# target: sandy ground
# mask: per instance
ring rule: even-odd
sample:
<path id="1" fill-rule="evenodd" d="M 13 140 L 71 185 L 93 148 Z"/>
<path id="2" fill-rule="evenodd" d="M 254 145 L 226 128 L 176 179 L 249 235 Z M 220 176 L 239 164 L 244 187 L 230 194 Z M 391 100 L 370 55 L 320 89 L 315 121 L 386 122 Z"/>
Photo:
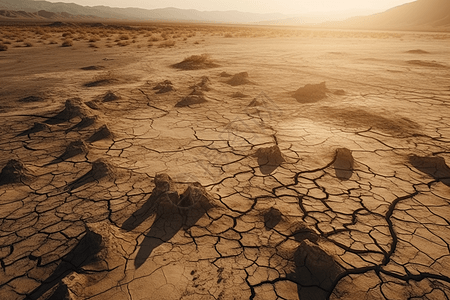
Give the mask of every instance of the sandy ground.
<path id="1" fill-rule="evenodd" d="M 146 31 L 110 33 L 93 42 L 74 38 L 83 28 L 44 28 L 45 33 L 35 33 L 33 27 L 17 30 L 15 37 L 8 36 L 12 28 L 2 27 L 2 41 L 14 40 L 0 56 L 0 293 L 2 299 L 444 299 L 450 298 L 450 34 L 408 33 L 229 29 L 190 26 L 190 31 L 169 39 L 151 41 Z M 61 48 L 62 34 L 71 29 L 73 46 Z M 173 66 L 194 55 L 194 70 Z M 133 36 L 126 45 L 118 46 L 120 33 Z M 15 41 L 23 34 L 32 46 Z M 42 35 L 57 41 L 50 45 Z"/>

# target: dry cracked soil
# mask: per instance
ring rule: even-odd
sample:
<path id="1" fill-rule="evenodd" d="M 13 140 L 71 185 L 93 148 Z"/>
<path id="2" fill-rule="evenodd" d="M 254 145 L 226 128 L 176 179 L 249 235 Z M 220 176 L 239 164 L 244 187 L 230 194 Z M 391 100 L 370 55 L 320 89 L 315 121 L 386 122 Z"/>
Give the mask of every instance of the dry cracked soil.
<path id="1" fill-rule="evenodd" d="M 198 29 L 196 36 L 152 47 L 136 47 L 145 32 L 136 33 L 137 44 L 108 47 L 102 44 L 94 47 L 75 39 L 71 47 L 45 43 L 31 47 L 11 47 L 0 55 L 0 298 L 7 300 L 24 299 L 205 299 L 450 299 L 450 35 L 426 33 L 341 32 L 299 31 L 291 35 L 269 28 L 267 35 L 257 33 L 250 35 L 219 27 Z"/>

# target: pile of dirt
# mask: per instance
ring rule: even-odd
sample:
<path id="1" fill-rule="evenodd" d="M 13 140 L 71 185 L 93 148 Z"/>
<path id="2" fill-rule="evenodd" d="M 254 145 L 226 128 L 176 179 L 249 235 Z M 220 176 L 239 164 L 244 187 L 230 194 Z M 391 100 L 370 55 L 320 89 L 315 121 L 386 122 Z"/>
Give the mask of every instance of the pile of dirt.
<path id="1" fill-rule="evenodd" d="M 88 142 L 92 143 L 93 142 L 105 139 L 112 138 L 113 136 L 112 132 L 110 130 L 106 124 L 103 124 L 88 140 Z"/>
<path id="2" fill-rule="evenodd" d="M 85 102 L 85 105 L 92 109 L 96 110 L 100 109 L 101 105 L 100 107 L 100 101 L 96 99 L 94 100 L 93 100 Z"/>
<path id="3" fill-rule="evenodd" d="M 327 97 L 327 94 L 328 90 L 326 86 L 325 82 L 323 82 L 319 84 L 308 84 L 303 87 L 300 88 L 291 95 L 299 102 L 304 103 L 312 103 L 318 101 Z"/>
<path id="4" fill-rule="evenodd" d="M 282 219 L 282 213 L 277 209 L 273 207 L 272 207 L 264 213 L 264 223 L 266 230 L 270 230 L 274 228 Z"/>
<path id="5" fill-rule="evenodd" d="M 335 95 L 342 96 L 346 94 L 346 93 L 345 91 L 341 89 L 336 89 L 338 90 L 334 90 L 333 93 Z"/>
<path id="6" fill-rule="evenodd" d="M 105 68 L 104 66 L 96 65 L 91 65 L 93 66 L 82 67 L 81 70 L 92 71 L 90 70 L 94 71 L 99 70 L 104 70 Z"/>
<path id="7" fill-rule="evenodd" d="M 85 87 L 92 87 L 103 86 L 113 84 L 118 82 L 119 80 L 119 76 L 113 72 L 110 71 L 96 76 L 94 76 L 93 81 L 84 84 Z"/>
<path id="8" fill-rule="evenodd" d="M 2 170 L 0 174 L 0 185 L 6 184 L 13 183 L 27 182 L 31 180 L 33 176 L 31 171 L 21 162 L 17 160 L 13 159 L 8 161 L 6 165 Z"/>
<path id="9" fill-rule="evenodd" d="M 153 90 L 157 90 L 156 94 L 160 94 L 170 92 L 175 90 L 171 81 L 169 80 L 165 80 L 161 82 L 159 82 L 154 88 L 153 86 Z"/>
<path id="10" fill-rule="evenodd" d="M 242 72 L 236 74 L 226 82 L 228 84 L 232 86 L 236 86 L 248 84 L 253 84 L 248 78 L 249 76 L 247 72 Z"/>
<path id="11" fill-rule="evenodd" d="M 295 223 L 291 225 L 292 235 L 296 241 L 301 242 L 305 241 L 303 240 L 307 240 L 315 244 L 316 244 L 320 237 L 314 230 L 306 226 L 305 223 L 301 222 L 295 222 Z M 301 200 L 302 199 L 307 196 L 301 196 Z"/>
<path id="12" fill-rule="evenodd" d="M 444 158 L 436 156 L 434 157 L 423 157 L 415 155 L 411 155 L 409 158 L 410 163 L 418 170 L 422 172 L 447 185 L 450 186 L 450 169 L 447 165 Z"/>
<path id="13" fill-rule="evenodd" d="M 406 51 L 406 53 L 415 54 L 429 54 L 429 52 L 419 49 L 414 49 L 416 50 L 412 50 Z"/>
<path id="14" fill-rule="evenodd" d="M 232 98 L 244 98 L 249 97 L 249 96 L 241 92 L 236 92 L 232 94 L 231 97 Z"/>
<path id="15" fill-rule="evenodd" d="M 155 188 L 154 193 L 159 194 L 161 201 L 158 208 L 163 210 L 176 208 L 180 213 L 191 208 L 196 210 L 201 209 L 208 210 L 211 206 L 211 198 L 201 184 L 197 182 L 187 184 L 187 186 L 181 194 L 176 188 L 176 185 L 168 174 L 157 174 L 155 177 Z"/>
<path id="16" fill-rule="evenodd" d="M 327 297 L 333 290 L 335 281 L 344 270 L 336 262 L 333 258 L 316 244 L 306 239 L 301 242 L 301 243 L 294 255 L 294 259 L 296 268 L 296 279 L 298 286 L 298 294 L 300 299 L 328 299 Z"/>
<path id="17" fill-rule="evenodd" d="M 82 154 L 86 155 L 89 151 L 88 147 L 85 142 L 80 139 L 72 142 L 67 146 L 65 152 L 58 158 L 64 161 L 65 160 L 78 155 Z"/>
<path id="18" fill-rule="evenodd" d="M 45 100 L 43 97 L 37 96 L 29 96 L 22 98 L 18 101 L 21 102 L 29 103 L 32 102 L 41 102 Z"/>
<path id="19" fill-rule="evenodd" d="M 220 73 L 219 76 L 222 77 L 230 77 L 234 76 L 230 74 L 224 71 Z"/>
<path id="20" fill-rule="evenodd" d="M 72 98 L 67 100 L 66 101 L 64 110 L 59 113 L 55 116 L 46 121 L 45 123 L 50 124 L 56 124 L 71 120 L 72 119 L 76 117 L 78 117 L 82 118 L 87 116 L 90 115 L 88 108 L 86 107 L 80 98 Z"/>
<path id="21" fill-rule="evenodd" d="M 85 174 L 81 177 L 70 183 L 67 187 L 68 190 L 73 190 L 92 182 L 97 182 L 102 179 L 106 177 L 113 178 L 115 177 L 115 170 L 112 165 L 111 165 L 104 159 L 100 158 L 93 162 L 90 170 Z"/>
<path id="22" fill-rule="evenodd" d="M 58 266 L 54 268 L 53 273 L 36 288 L 27 295 L 26 299 L 38 299 L 61 300 L 68 300 L 79 299 L 69 289 L 66 284 L 67 277 L 75 278 L 79 273 L 90 273 L 83 270 L 83 267 L 94 264 L 91 268 L 96 269 L 95 273 L 100 274 L 101 271 L 106 271 L 106 268 L 99 263 L 105 255 L 106 251 L 102 236 L 88 229 L 87 228 L 85 234 L 74 248 L 62 258 Z"/>
<path id="23" fill-rule="evenodd" d="M 263 102 L 257 98 L 255 98 L 249 103 L 248 107 L 253 107 L 264 106 L 264 102 Z"/>
<path id="24" fill-rule="evenodd" d="M 28 135 L 33 133 L 42 132 L 51 132 L 51 128 L 48 124 L 37 122 L 35 122 L 33 126 L 33 127 L 24 131 L 17 135 L 18 136 L 23 136 Z"/>
<path id="25" fill-rule="evenodd" d="M 192 86 L 189 87 L 193 89 L 195 90 L 208 91 L 212 90 L 211 89 L 210 86 L 210 79 L 206 76 L 202 76 L 200 82 Z"/>
<path id="26" fill-rule="evenodd" d="M 121 99 L 121 97 L 120 96 L 115 94 L 114 92 L 110 91 L 109 91 L 102 97 L 102 101 L 105 102 L 109 102 Z"/>
<path id="27" fill-rule="evenodd" d="M 98 119 L 98 116 L 86 116 L 88 117 L 83 117 L 80 122 L 70 128 L 65 131 L 67 133 L 74 130 L 80 130 L 91 126 L 95 124 Z"/>
<path id="28" fill-rule="evenodd" d="M 261 165 L 278 166 L 285 161 L 285 160 L 278 145 L 275 145 L 271 147 L 261 148 L 257 149 L 255 155 L 258 159 L 258 163 L 261 167 Z"/>
<path id="29" fill-rule="evenodd" d="M 394 115 L 390 116 L 387 112 L 383 112 L 367 111 L 359 108 L 349 107 L 320 107 L 320 114 L 315 114 L 315 120 L 321 118 L 327 122 L 332 121 L 346 128 L 354 128 L 360 130 L 365 130 L 369 129 L 378 131 L 382 131 L 390 134 L 403 136 L 412 134 L 420 128 L 420 125 L 408 118 Z"/>
<path id="30" fill-rule="evenodd" d="M 406 62 L 411 65 L 415 65 L 424 67 L 439 68 L 447 68 L 447 66 L 442 64 L 435 61 L 430 61 L 414 60 L 410 60 Z"/>
<path id="31" fill-rule="evenodd" d="M 185 97 L 174 106 L 177 107 L 184 107 L 192 105 L 199 104 L 207 102 L 207 101 L 204 96 L 192 94 Z"/>
<path id="32" fill-rule="evenodd" d="M 93 162 L 92 165 L 91 171 L 88 172 L 96 179 L 100 179 L 107 176 L 113 176 L 114 174 L 114 168 L 104 159 L 100 158 Z"/>
<path id="33" fill-rule="evenodd" d="M 350 150 L 346 148 L 338 148 L 336 151 L 334 163 L 335 172 L 337 177 L 341 180 L 349 180 L 353 173 L 354 163 L 354 158 L 353 158 L 351 150 Z"/>
<path id="34" fill-rule="evenodd" d="M 209 55 L 207 54 L 202 54 L 200 55 L 193 55 L 184 59 L 184 60 L 178 63 L 171 65 L 174 69 L 175 68 L 183 70 L 195 70 L 202 69 L 215 68 L 220 66 L 213 61 L 212 61 Z"/>

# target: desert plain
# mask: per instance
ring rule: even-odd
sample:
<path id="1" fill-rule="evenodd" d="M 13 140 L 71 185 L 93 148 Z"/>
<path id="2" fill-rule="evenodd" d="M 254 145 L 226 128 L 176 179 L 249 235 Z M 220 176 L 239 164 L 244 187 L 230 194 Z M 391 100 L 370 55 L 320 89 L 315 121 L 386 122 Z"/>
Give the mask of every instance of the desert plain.
<path id="1" fill-rule="evenodd" d="M 225 26 L 201 24 L 75 24 L 56 23 L 0 25 L 0 77 L 0 299 L 206 299 L 450 299 L 450 37 L 450 33 L 334 30 L 260 26 Z"/>

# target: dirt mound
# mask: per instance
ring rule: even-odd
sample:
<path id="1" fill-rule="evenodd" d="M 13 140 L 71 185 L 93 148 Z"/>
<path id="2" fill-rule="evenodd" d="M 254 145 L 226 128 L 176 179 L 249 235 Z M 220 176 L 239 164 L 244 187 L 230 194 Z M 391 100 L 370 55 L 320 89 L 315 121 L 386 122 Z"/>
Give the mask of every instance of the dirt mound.
<path id="1" fill-rule="evenodd" d="M 312 229 L 308 227 L 302 222 L 296 222 L 291 226 L 292 230 L 292 234 L 295 240 L 301 243 L 302 241 L 307 240 L 315 244 L 316 244 L 319 239 L 319 235 Z M 301 199 L 302 199 L 306 196 L 302 196 Z"/>
<path id="2" fill-rule="evenodd" d="M 76 117 L 80 117 L 81 118 L 85 117 L 89 115 L 89 111 L 80 98 L 74 98 L 66 100 L 64 110 L 59 113 L 55 116 L 47 120 L 45 123 L 50 124 L 56 124 L 68 121 Z"/>
<path id="3" fill-rule="evenodd" d="M 447 165 L 444 158 L 440 157 L 424 157 L 413 155 L 412 154 L 409 158 L 410 163 L 418 170 L 449 186 L 450 186 L 450 169 Z"/>
<path id="4" fill-rule="evenodd" d="M 282 214 L 278 209 L 271 207 L 269 210 L 264 213 L 264 223 L 266 230 L 270 230 L 274 228 L 282 219 Z"/>
<path id="5" fill-rule="evenodd" d="M 93 100 L 85 102 L 84 104 L 90 108 L 96 110 L 100 109 L 101 105 L 100 107 L 100 101 L 96 99 L 97 100 Z"/>
<path id="6" fill-rule="evenodd" d="M 168 174 L 164 173 L 160 173 L 162 174 L 156 174 L 154 181 L 155 183 L 155 191 L 159 193 L 168 192 L 166 191 L 174 190 L 175 186 L 173 181 Z"/>
<path id="7" fill-rule="evenodd" d="M 0 174 L 0 185 L 6 184 L 13 183 L 27 182 L 31 180 L 33 176 L 31 171 L 21 162 L 13 159 L 8 161 L 6 165 L 2 170 Z"/>
<path id="8" fill-rule="evenodd" d="M 199 55 L 193 55 L 184 59 L 184 60 L 178 63 L 171 65 L 174 69 L 175 68 L 183 70 L 192 70 L 205 69 L 218 67 L 220 66 L 213 61 L 212 61 L 209 55 L 207 54 L 203 54 Z"/>
<path id="9" fill-rule="evenodd" d="M 193 89 L 195 90 L 208 91 L 212 90 L 211 89 L 210 86 L 210 79 L 206 76 L 202 76 L 200 82 L 192 86 L 189 87 Z"/>
<path id="10" fill-rule="evenodd" d="M 414 49 L 416 50 L 412 50 L 406 51 L 406 53 L 415 54 L 429 54 L 429 52 L 419 49 Z"/>
<path id="11" fill-rule="evenodd" d="M 60 156 L 53 160 L 49 163 L 46 165 L 50 165 L 55 164 L 61 162 L 81 154 L 86 155 L 89 151 L 88 147 L 85 142 L 80 139 L 81 140 L 74 141 L 69 144 L 66 148 L 63 154 L 60 155 Z"/>
<path id="12" fill-rule="evenodd" d="M 102 125 L 88 140 L 89 142 L 93 142 L 98 141 L 103 139 L 112 138 L 113 136 L 112 132 L 111 132 L 106 124 L 104 125 Z"/>
<path id="13" fill-rule="evenodd" d="M 109 102 L 121 99 L 121 97 L 120 96 L 115 94 L 114 92 L 110 91 L 109 91 L 102 97 L 102 101 L 105 102 Z"/>
<path id="14" fill-rule="evenodd" d="M 298 90 L 293 93 L 293 97 L 299 102 L 304 103 L 312 103 L 318 101 L 327 97 L 327 94 L 328 90 L 326 87 L 325 81 L 321 83 L 317 84 L 308 84 L 303 87 L 299 88 Z"/>
<path id="15" fill-rule="evenodd" d="M 167 229 L 171 227 L 166 227 L 167 223 L 177 220 L 176 215 L 181 216 L 181 223 L 177 222 L 176 227 L 172 228 L 174 234 L 182 227 L 188 225 L 192 225 L 208 210 L 213 206 L 212 198 L 198 182 L 190 183 L 176 184 L 167 173 L 155 174 L 155 187 L 152 192 L 148 201 L 122 224 L 122 228 L 129 231 L 133 230 L 146 219 L 155 214 L 157 215 L 154 225 L 157 227 L 160 222 L 162 227 Z M 158 231 L 156 235 L 160 234 Z"/>
<path id="16" fill-rule="evenodd" d="M 83 117 L 81 121 L 75 125 L 65 131 L 67 133 L 74 130 L 80 130 L 86 128 L 95 124 L 98 119 L 98 116 L 86 116 L 88 117 Z"/>
<path id="17" fill-rule="evenodd" d="M 282 155 L 280 148 L 276 145 L 275 145 L 271 147 L 261 148 L 257 149 L 255 156 L 258 157 L 258 161 L 260 165 L 279 165 L 285 161 Z"/>
<path id="18" fill-rule="evenodd" d="M 88 147 L 85 142 L 81 140 L 77 140 L 72 142 L 67 146 L 65 151 L 60 157 L 61 160 L 65 160 L 74 156 L 82 154 L 86 154 L 89 152 Z"/>
<path id="19" fill-rule="evenodd" d="M 249 96 L 241 92 L 236 92 L 232 94 L 231 97 L 232 98 L 245 98 L 249 97 Z"/>
<path id="20" fill-rule="evenodd" d="M 113 167 L 104 159 L 98 159 L 92 163 L 92 168 L 90 172 L 95 179 L 99 179 L 108 176 L 112 176 L 114 173 Z"/>
<path id="21" fill-rule="evenodd" d="M 46 132 L 50 132 L 51 130 L 50 126 L 48 124 L 37 122 L 35 122 L 32 128 L 29 129 L 24 131 L 17 135 L 18 136 L 23 136 L 28 135 L 34 133 L 45 131 Z"/>
<path id="22" fill-rule="evenodd" d="M 63 280 L 67 276 L 73 272 L 84 273 L 83 267 L 101 260 L 101 255 L 104 245 L 102 236 L 86 228 L 86 232 L 84 235 L 75 247 L 61 259 L 61 263 L 55 268 L 53 272 L 46 280 L 42 281 L 41 285 L 27 295 L 26 299 L 42 299 L 65 300 L 75 299 L 71 297 L 67 287 Z"/>
<path id="23" fill-rule="evenodd" d="M 130 231 L 134 229 L 147 219 L 152 216 L 156 215 L 150 229 L 139 246 L 139 250 L 135 258 L 134 263 L 136 269 L 143 265 L 155 248 L 168 241 L 173 237 L 181 230 L 187 230 L 198 222 L 198 221 L 213 205 L 212 197 L 206 191 L 201 184 L 197 182 L 191 183 L 176 184 L 167 174 L 157 174 L 155 177 L 155 187 L 147 202 L 127 219 L 121 226 L 125 230 Z"/>
<path id="24" fill-rule="evenodd" d="M 92 87 L 103 86 L 113 84 L 118 82 L 119 81 L 119 77 L 114 73 L 110 71 L 96 76 L 94 76 L 93 81 L 89 82 L 84 84 L 85 87 Z"/>
<path id="25" fill-rule="evenodd" d="M 387 113 L 383 112 L 377 113 L 372 111 L 370 112 L 362 109 L 349 107 L 350 108 L 322 107 L 319 114 L 315 114 L 315 119 L 321 118 L 326 122 L 332 121 L 338 125 L 348 128 L 352 128 L 364 130 L 374 130 L 381 131 L 398 136 L 410 135 L 419 129 L 420 125 L 409 119 L 404 117 L 400 117 L 395 115 L 391 116 Z"/>
<path id="26" fill-rule="evenodd" d="M 184 107 L 192 105 L 199 104 L 207 102 L 207 101 L 204 96 L 200 95 L 192 95 L 192 94 L 185 97 L 174 106 L 177 107 Z"/>
<path id="27" fill-rule="evenodd" d="M 300 299 L 327 299 L 328 294 L 332 291 L 335 281 L 344 270 L 338 265 L 332 257 L 317 245 L 306 239 L 305 238 L 300 245 L 294 255 L 294 259 L 296 268 L 296 276 L 298 287 L 298 294 Z"/>
<path id="28" fill-rule="evenodd" d="M 255 98 L 249 103 L 248 107 L 251 107 L 264 106 L 264 102 L 258 99 L 259 98 Z"/>
<path id="29" fill-rule="evenodd" d="M 415 65 L 424 67 L 439 68 L 447 68 L 447 66 L 442 64 L 435 61 L 430 61 L 414 60 L 410 60 L 406 62 L 411 65 Z"/>
<path id="30" fill-rule="evenodd" d="M 21 102 L 29 103 L 32 102 L 41 102 L 45 100 L 43 97 L 37 96 L 30 96 L 22 98 L 18 101 Z"/>
<path id="31" fill-rule="evenodd" d="M 346 92 L 345 91 L 341 89 L 336 89 L 338 90 L 334 90 L 333 93 L 335 95 L 341 96 L 346 95 Z"/>
<path id="32" fill-rule="evenodd" d="M 189 95 L 202 96 L 202 98 L 205 94 L 202 90 L 198 89 L 194 89 Z"/>
<path id="33" fill-rule="evenodd" d="M 165 80 L 161 82 L 159 82 L 154 88 L 153 86 L 153 90 L 157 90 L 156 94 L 160 94 L 170 92 L 175 90 L 171 81 L 169 80 Z"/>
<path id="34" fill-rule="evenodd" d="M 334 167 L 336 175 L 340 180 L 349 180 L 353 173 L 354 161 L 351 150 L 350 150 L 346 148 L 338 148 L 336 151 L 334 163 Z"/>
<path id="35" fill-rule="evenodd" d="M 236 74 L 226 82 L 228 84 L 232 86 L 236 86 L 248 84 L 253 84 L 248 78 L 249 76 L 247 72 L 242 72 Z"/>
<path id="36" fill-rule="evenodd" d="M 285 160 L 278 146 L 279 145 L 275 145 L 271 147 L 261 148 L 257 149 L 256 153 L 255 154 L 258 160 L 258 164 L 262 173 L 265 174 L 269 174 L 273 172 L 276 168 L 282 164 Z"/>
<path id="37" fill-rule="evenodd" d="M 95 71 L 96 70 L 104 70 L 105 68 L 104 66 L 96 65 L 91 65 L 93 66 L 82 67 L 81 70 L 91 71 L 91 70 Z"/>
<path id="38" fill-rule="evenodd" d="M 224 71 L 220 73 L 219 76 L 222 77 L 230 77 L 234 76 L 230 74 Z"/>
<path id="39" fill-rule="evenodd" d="M 106 177 L 113 178 L 115 177 L 115 169 L 104 159 L 100 158 L 92 163 L 91 170 L 81 177 L 77 179 L 68 185 L 68 190 L 73 190 L 78 188 L 89 183 L 97 181 Z"/>
<path id="40" fill-rule="evenodd" d="M 188 184 L 182 193 L 176 189 L 176 185 L 168 174 L 157 174 L 155 177 L 155 192 L 162 195 L 161 202 L 158 209 L 163 208 L 165 211 L 168 207 L 181 209 L 181 212 L 189 208 L 198 209 L 202 208 L 207 210 L 210 206 L 210 197 L 200 183 L 197 182 Z"/>

